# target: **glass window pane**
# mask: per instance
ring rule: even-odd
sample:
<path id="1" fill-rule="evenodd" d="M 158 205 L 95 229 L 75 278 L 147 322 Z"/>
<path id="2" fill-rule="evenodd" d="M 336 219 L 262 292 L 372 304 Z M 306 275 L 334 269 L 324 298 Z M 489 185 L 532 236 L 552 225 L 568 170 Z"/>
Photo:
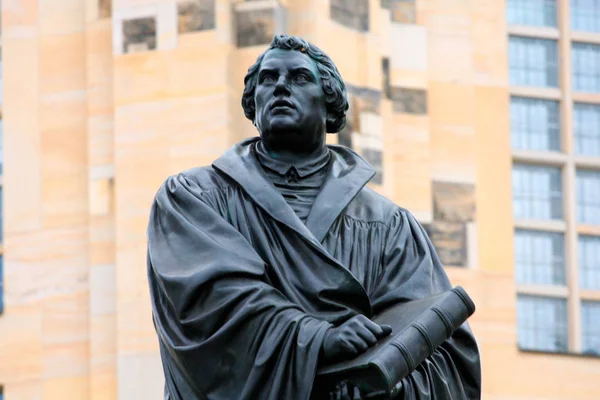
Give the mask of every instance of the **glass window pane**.
<path id="1" fill-rule="evenodd" d="M 582 301 L 581 307 L 582 327 L 582 352 L 588 354 L 600 355 L 600 302 L 586 301 Z"/>
<path id="2" fill-rule="evenodd" d="M 525 230 L 515 230 L 515 254 L 516 276 L 517 283 L 524 284 L 565 285 L 564 259 L 564 235 L 559 233 Z"/>
<path id="3" fill-rule="evenodd" d="M 586 170 L 577 170 L 576 176 L 577 188 L 577 210 L 578 222 L 588 224 L 600 224 L 600 171 Z"/>
<path id="4" fill-rule="evenodd" d="M 578 249 L 580 286 L 585 289 L 595 289 L 600 290 L 600 237 L 581 235 L 578 240 Z"/>
<path id="5" fill-rule="evenodd" d="M 575 144 L 575 152 L 580 155 L 593 156 L 600 156 L 600 105 L 594 104 L 575 103 L 573 110 L 573 124 Z"/>
<path id="6" fill-rule="evenodd" d="M 557 352 L 563 352 L 567 350 L 567 327 L 566 300 L 562 299 L 533 296 L 519 295 L 517 302 L 518 336 L 518 344 L 521 349 L 535 350 Z"/>
<path id="7" fill-rule="evenodd" d="M 513 85 L 536 86 L 541 87 L 558 87 L 558 72 L 557 43 L 555 40 L 530 38 L 515 36 L 511 36 L 509 40 L 509 51 L 510 83 Z"/>
<path id="8" fill-rule="evenodd" d="M 600 92 L 600 45 L 587 43 L 573 43 L 572 49 L 573 86 L 575 91 L 590 92 Z"/>
<path id="9" fill-rule="evenodd" d="M 549 150 L 560 151 L 560 130 L 559 103 L 556 101 L 526 98 L 513 96 L 511 99 L 510 115 L 511 119 L 511 137 L 512 147 L 517 149 L 538 150 Z"/>
<path id="10" fill-rule="evenodd" d="M 577 31 L 600 32 L 600 0 L 570 0 L 571 20 L 572 29 Z"/>
<path id="11" fill-rule="evenodd" d="M 512 176 L 513 198 L 513 210 L 515 218 L 532 219 L 562 219 L 562 194 L 561 171 L 559 167 L 550 167 L 521 164 L 514 163 L 513 168 Z"/>
<path id="12" fill-rule="evenodd" d="M 507 17 L 509 24 L 537 26 L 547 26 L 552 27 L 556 26 L 556 0 L 507 0 Z"/>

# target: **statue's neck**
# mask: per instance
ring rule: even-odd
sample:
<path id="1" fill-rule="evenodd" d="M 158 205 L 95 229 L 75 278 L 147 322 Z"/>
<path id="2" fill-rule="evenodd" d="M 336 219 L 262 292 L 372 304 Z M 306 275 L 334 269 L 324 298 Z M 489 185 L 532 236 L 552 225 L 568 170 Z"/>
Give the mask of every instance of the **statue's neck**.
<path id="1" fill-rule="evenodd" d="M 273 145 L 273 144 L 263 140 L 262 142 L 266 150 L 271 156 L 291 165 L 295 165 L 312 161 L 321 158 L 328 151 L 326 146 L 325 141 L 311 148 L 301 149 L 303 148 L 292 149 L 280 146 Z"/>

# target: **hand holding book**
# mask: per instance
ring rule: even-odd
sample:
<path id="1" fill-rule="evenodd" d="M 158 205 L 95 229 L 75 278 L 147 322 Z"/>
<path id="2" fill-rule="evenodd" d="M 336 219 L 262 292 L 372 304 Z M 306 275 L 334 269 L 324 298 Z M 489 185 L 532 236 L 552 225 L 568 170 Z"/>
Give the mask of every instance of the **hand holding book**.
<path id="1" fill-rule="evenodd" d="M 372 321 L 363 315 L 356 315 L 338 327 L 331 328 L 326 334 L 322 344 L 323 355 L 326 362 L 337 361 L 354 358 L 376 344 L 381 339 L 389 335 L 393 331 L 390 325 L 380 325 Z"/>

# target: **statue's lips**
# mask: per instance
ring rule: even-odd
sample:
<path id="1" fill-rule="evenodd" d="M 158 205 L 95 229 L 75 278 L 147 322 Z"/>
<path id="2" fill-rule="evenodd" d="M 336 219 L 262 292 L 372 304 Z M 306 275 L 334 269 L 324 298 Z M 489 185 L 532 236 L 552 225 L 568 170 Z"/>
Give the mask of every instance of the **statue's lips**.
<path id="1" fill-rule="evenodd" d="M 271 105 L 270 109 L 272 110 L 276 110 L 291 109 L 295 108 L 292 103 L 286 100 L 277 100 Z"/>

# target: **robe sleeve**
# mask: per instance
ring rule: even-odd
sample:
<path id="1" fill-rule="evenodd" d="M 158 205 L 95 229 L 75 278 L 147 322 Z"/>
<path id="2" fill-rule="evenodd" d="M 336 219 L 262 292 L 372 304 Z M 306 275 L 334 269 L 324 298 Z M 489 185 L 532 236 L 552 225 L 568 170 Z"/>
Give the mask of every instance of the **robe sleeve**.
<path id="1" fill-rule="evenodd" d="M 383 259 L 383 267 L 378 284 L 372 296 L 373 313 L 378 313 L 399 302 L 424 298 L 451 289 L 452 287 L 434 248 L 424 229 L 409 212 L 403 209 L 398 209 L 392 219 L 386 240 Z M 411 374 L 403 382 L 403 399 L 481 399 L 481 382 L 480 359 L 477 345 L 468 323 L 464 323 L 460 328 Z"/>
<path id="2" fill-rule="evenodd" d="M 307 315 L 296 305 L 290 302 L 268 282 L 264 262 L 256 253 L 249 242 L 211 206 L 211 191 L 205 191 L 191 178 L 181 174 L 168 179 L 158 192 L 152 207 L 148 230 L 148 273 L 155 328 L 158 334 L 167 392 L 171 400 L 217 399 L 309 399 L 323 337 L 330 324 Z"/>

